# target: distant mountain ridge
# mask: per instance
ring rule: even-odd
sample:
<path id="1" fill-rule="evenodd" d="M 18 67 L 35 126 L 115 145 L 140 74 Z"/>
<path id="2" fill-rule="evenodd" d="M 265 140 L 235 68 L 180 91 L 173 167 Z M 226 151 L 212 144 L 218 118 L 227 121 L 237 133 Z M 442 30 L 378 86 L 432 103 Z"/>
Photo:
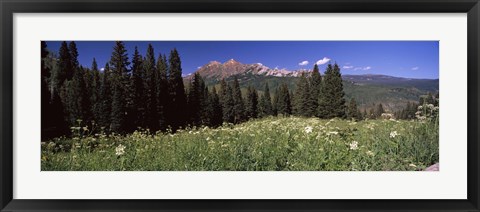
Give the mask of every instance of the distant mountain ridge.
<path id="1" fill-rule="evenodd" d="M 197 72 L 205 79 L 209 79 L 214 78 L 219 80 L 233 76 L 243 74 L 248 74 L 268 76 L 281 77 L 298 77 L 304 73 L 309 74 L 313 69 L 304 69 L 292 70 L 273 68 L 266 66 L 261 63 L 245 64 L 238 61 L 234 59 L 231 59 L 223 63 L 216 61 L 211 61 L 203 66 L 199 67 L 195 72 Z M 353 75 L 343 75 L 343 79 L 352 81 L 363 82 L 372 81 L 372 80 L 377 82 L 382 81 L 386 82 L 391 81 L 396 81 L 427 80 L 431 79 L 424 79 L 408 78 L 391 76 L 387 75 L 377 74 L 369 74 Z M 189 76 L 185 76 L 186 79 L 190 79 L 192 75 L 187 75 Z"/>
<path id="2" fill-rule="evenodd" d="M 399 109 L 407 104 L 407 102 L 417 102 L 420 96 L 427 94 L 428 92 L 437 93 L 439 89 L 439 79 L 419 79 L 398 77 L 378 74 L 364 74 L 360 75 L 342 74 L 343 83 L 346 99 L 355 98 L 359 107 L 363 109 L 372 107 L 373 104 L 382 103 L 387 110 L 394 111 Z M 239 81 L 241 88 L 245 91 L 246 86 L 252 86 L 262 94 L 264 87 L 268 82 L 272 96 L 276 88 L 285 82 L 290 90 L 294 91 L 298 80 L 302 73 L 310 74 L 312 70 L 302 69 L 293 71 L 284 69 L 270 68 L 260 63 L 248 64 L 244 64 L 233 59 L 231 59 L 223 63 L 216 61 L 212 61 L 196 70 L 204 80 L 207 86 L 218 86 L 220 80 L 232 81 L 236 77 Z M 184 77 L 186 84 L 191 80 L 192 74 Z"/>
<path id="3" fill-rule="evenodd" d="M 196 70 L 204 79 L 208 79 L 212 78 L 221 79 L 230 77 L 235 75 L 244 74 L 250 74 L 267 76 L 286 77 L 296 77 L 301 75 L 301 73 L 308 72 L 308 70 L 301 70 L 291 71 L 284 69 L 270 68 L 260 63 L 248 64 L 244 64 L 233 59 L 231 59 L 223 63 L 216 61 L 212 61 Z M 191 77 L 190 75 L 185 77 L 188 79 Z"/>

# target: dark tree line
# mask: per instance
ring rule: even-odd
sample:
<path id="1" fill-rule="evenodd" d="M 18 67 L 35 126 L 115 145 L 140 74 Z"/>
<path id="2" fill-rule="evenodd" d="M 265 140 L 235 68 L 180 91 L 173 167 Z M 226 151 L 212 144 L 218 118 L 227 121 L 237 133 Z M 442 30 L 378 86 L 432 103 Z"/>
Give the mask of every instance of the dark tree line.
<path id="1" fill-rule="evenodd" d="M 433 93 L 428 92 L 425 96 L 421 96 L 418 103 L 412 102 L 408 102 L 405 108 L 402 109 L 396 112 L 395 113 L 395 117 L 399 119 L 415 119 L 416 117 L 416 112 L 418 111 L 418 107 L 427 105 L 431 104 L 434 106 L 439 106 L 439 92 L 435 95 L 431 94 Z"/>
<path id="2" fill-rule="evenodd" d="M 116 42 L 112 50 L 110 60 L 100 69 L 94 57 L 90 68 L 81 66 L 78 61 L 79 52 L 74 41 L 68 43 L 63 41 L 57 55 L 47 50 L 46 42 L 42 42 L 42 139 L 66 135 L 74 128 L 88 126 L 90 132 L 129 133 L 139 128 L 148 129 L 152 132 L 170 130 L 174 132 L 187 126 L 206 126 L 217 127 L 226 122 L 236 124 L 252 119 L 270 116 L 287 116 L 292 115 L 308 117 L 331 118 L 337 117 L 361 120 L 366 114 L 362 114 L 357 107 L 355 99 L 351 99 L 347 104 L 345 100 L 340 69 L 337 64 L 329 64 L 322 76 L 317 65 L 314 66 L 312 74 L 301 76 L 294 91 L 289 90 L 287 84 L 282 84 L 271 93 L 268 82 L 262 91 L 257 91 L 251 85 L 242 91 L 237 78 L 227 83 L 223 78 L 217 86 L 207 87 L 199 73 L 195 73 L 189 82 L 185 85 L 182 76 L 181 60 L 177 49 L 171 50 L 168 55 L 156 53 L 151 44 L 143 57 L 136 47 L 132 58 L 128 57 L 127 51 L 124 43 L 120 41 Z"/>
<path id="3" fill-rule="evenodd" d="M 138 128 L 149 129 L 153 131 L 170 129 L 175 131 L 189 123 L 187 111 L 189 111 L 182 75 L 181 62 L 179 54 L 176 49 L 172 50 L 167 58 L 164 54 L 155 55 L 153 48 L 150 44 L 144 58 L 136 49 L 130 61 L 124 43 L 120 41 L 116 42 L 113 48 L 110 60 L 104 66 L 103 70 L 99 70 L 97 62 L 93 59 L 91 67 L 82 67 L 78 61 L 78 51 L 74 41 L 68 43 L 63 41 L 57 55 L 48 52 L 46 43 L 42 41 L 42 139 L 69 134 L 70 130 L 80 126 L 86 126 L 90 127 L 89 131 L 98 131 L 122 133 L 131 132 Z M 213 96 L 211 101 L 216 102 Z"/>
<path id="4" fill-rule="evenodd" d="M 348 106 L 346 105 L 345 94 L 343 90 L 343 84 L 339 66 L 336 64 L 328 64 L 325 72 L 323 76 L 320 74 L 318 66 L 315 64 L 311 75 L 302 74 L 297 84 L 293 99 L 294 97 L 293 114 L 295 115 L 307 117 L 332 118 L 336 117 L 343 118 L 351 118 L 360 120 L 361 116 L 354 99 L 351 99 Z"/>

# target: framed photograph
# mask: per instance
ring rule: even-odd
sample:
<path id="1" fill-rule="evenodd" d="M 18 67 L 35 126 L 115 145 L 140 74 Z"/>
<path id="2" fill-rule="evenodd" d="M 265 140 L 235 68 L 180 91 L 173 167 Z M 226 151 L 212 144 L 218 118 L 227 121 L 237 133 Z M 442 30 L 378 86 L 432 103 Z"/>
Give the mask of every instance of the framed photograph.
<path id="1" fill-rule="evenodd" d="M 2 13 L 1 36 L 1 74 L 0 211 L 42 211 L 67 210 L 90 211 L 135 211 L 144 210 L 167 211 L 299 211 L 392 210 L 421 211 L 426 210 L 479 211 L 478 102 L 479 78 L 479 0 L 388 1 L 351 0 L 339 1 L 273 1 L 159 0 L 135 2 L 130 0 L 94 1 L 4 1 L 0 3 Z"/>

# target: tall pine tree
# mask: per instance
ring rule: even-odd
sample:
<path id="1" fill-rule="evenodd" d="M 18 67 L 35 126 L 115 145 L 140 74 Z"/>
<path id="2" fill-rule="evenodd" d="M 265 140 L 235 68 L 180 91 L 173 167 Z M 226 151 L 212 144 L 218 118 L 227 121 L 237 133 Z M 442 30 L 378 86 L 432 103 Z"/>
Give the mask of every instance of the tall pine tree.
<path id="1" fill-rule="evenodd" d="M 100 126 L 108 130 L 110 129 L 111 117 L 110 118 L 111 110 L 111 99 L 112 101 L 111 93 L 112 95 L 111 88 L 111 71 L 108 63 L 106 63 L 104 67 L 104 71 L 101 75 L 101 85 L 99 97 L 100 99 L 99 112 L 100 116 L 98 121 Z"/>
<path id="2" fill-rule="evenodd" d="M 280 115 L 287 116 L 292 114 L 292 109 L 289 91 L 286 83 L 284 83 L 280 86 L 277 99 L 277 107 L 276 105 L 277 110 L 277 114 Z"/>
<path id="3" fill-rule="evenodd" d="M 251 86 L 248 86 L 247 91 L 247 96 L 245 104 L 246 118 L 249 119 L 253 119 L 258 117 L 258 94 L 256 90 Z"/>
<path id="4" fill-rule="evenodd" d="M 181 62 L 179 54 L 177 50 L 173 49 L 170 53 L 169 58 L 169 77 L 168 81 L 169 89 L 169 95 L 170 99 L 168 108 L 167 119 L 171 126 L 173 131 L 175 131 L 184 125 L 186 120 L 186 112 L 187 104 L 185 91 L 183 82 L 182 73 Z"/>
<path id="5" fill-rule="evenodd" d="M 157 114 L 158 116 L 157 105 L 157 74 L 155 56 L 153 45 L 149 44 L 147 48 L 147 52 L 145 58 L 143 62 L 143 66 L 145 74 L 145 90 L 146 112 L 145 110 L 146 116 L 147 127 L 154 132 L 158 129 L 158 125 L 157 120 L 158 122 Z"/>
<path id="6" fill-rule="evenodd" d="M 323 82 L 321 94 L 319 98 L 319 105 L 317 111 L 318 116 L 322 118 L 331 118 L 336 117 L 345 118 L 345 103 L 343 87 L 343 83 L 339 67 L 336 63 L 332 66 L 331 64 L 328 65 L 323 78 Z"/>
<path id="7" fill-rule="evenodd" d="M 197 72 L 196 72 L 190 82 L 189 90 L 188 95 L 188 103 L 189 123 L 190 123 L 195 126 L 199 126 L 201 124 L 202 106 L 202 105 L 204 101 L 204 93 L 205 87 L 202 79 L 199 73 Z"/>
<path id="8" fill-rule="evenodd" d="M 91 97 L 90 96 L 90 101 L 92 105 L 91 110 L 91 114 L 93 115 L 93 119 L 97 125 L 99 121 L 101 116 L 101 110 L 100 112 L 101 104 L 100 94 L 101 92 L 101 76 L 100 72 L 98 68 L 98 65 L 95 58 L 93 58 L 91 69 L 92 75 L 92 85 L 90 89 Z"/>
<path id="9" fill-rule="evenodd" d="M 315 115 L 318 109 L 318 101 L 321 94 L 322 84 L 322 78 L 317 64 L 315 64 L 311 75 L 310 82 L 310 95 L 309 95 L 311 99 L 310 102 L 312 105 L 311 113 L 314 115 Z"/>
<path id="10" fill-rule="evenodd" d="M 259 115 L 260 117 L 264 117 L 268 116 L 273 115 L 273 111 L 271 97 L 268 83 L 265 84 L 264 93 L 260 99 L 259 106 Z"/>
<path id="11" fill-rule="evenodd" d="M 232 93 L 234 104 L 234 123 L 239 123 L 243 121 L 244 121 L 245 111 L 244 103 L 241 92 L 239 83 L 237 77 L 235 77 L 233 82 L 232 83 Z"/>
<path id="12" fill-rule="evenodd" d="M 221 125 L 223 121 L 223 119 L 222 106 L 220 102 L 219 97 L 215 88 L 216 87 L 213 87 L 209 98 L 209 107 L 208 111 L 209 111 L 210 122 L 209 126 L 216 127 Z"/>
<path id="13" fill-rule="evenodd" d="M 65 121 L 64 108 L 59 95 L 59 90 L 49 85 L 53 85 L 54 75 L 55 70 L 51 70 L 51 66 L 46 65 L 48 62 L 53 61 L 49 56 L 49 53 L 47 49 L 47 45 L 45 41 L 42 41 L 41 44 L 41 140 L 46 140 L 55 137 L 57 137 L 68 134 L 68 125 Z"/>
<path id="14" fill-rule="evenodd" d="M 67 42 L 63 41 L 59 50 L 59 56 L 57 64 L 57 69 L 54 76 L 54 82 L 53 82 L 55 90 L 60 91 L 60 87 L 63 85 L 65 80 L 72 80 L 74 71 L 72 65 L 72 61 L 70 53 Z"/>
<path id="15" fill-rule="evenodd" d="M 223 120 L 226 122 L 230 123 L 234 123 L 235 118 L 234 105 L 233 89 L 231 85 L 228 85 L 226 88 L 225 95 L 224 93 L 222 106 L 223 116 Z"/>
<path id="16" fill-rule="evenodd" d="M 165 130 L 167 127 L 166 112 L 169 100 L 168 79 L 168 62 L 165 55 L 160 54 L 157 60 L 156 84 L 156 93 L 157 113 L 158 125 L 160 130 Z"/>
<path id="17" fill-rule="evenodd" d="M 143 67 L 143 61 L 142 57 L 139 52 L 137 47 L 135 47 L 132 62 L 131 73 L 132 71 L 131 83 L 131 87 L 133 92 L 132 103 L 133 106 L 130 113 L 129 117 L 129 122 L 132 123 L 134 127 L 138 127 L 145 128 L 146 126 L 146 107 L 145 103 L 146 99 L 145 94 L 145 83 L 144 81 L 145 77 L 145 73 Z"/>
<path id="18" fill-rule="evenodd" d="M 305 73 L 302 73 L 301 77 L 300 78 L 297 83 L 295 93 L 295 101 L 296 99 L 295 106 L 295 110 L 297 114 L 296 115 L 308 117 L 310 117 L 314 115 L 314 105 L 311 97 L 310 88 L 310 84 Z"/>
<path id="19" fill-rule="evenodd" d="M 128 88 L 126 83 L 129 71 L 127 67 L 128 67 L 130 63 L 128 59 L 127 51 L 123 42 L 121 41 L 117 41 L 114 47 L 111 57 L 110 62 L 112 74 L 111 78 L 112 94 L 111 128 L 112 131 L 120 133 L 125 131 L 125 124 L 127 112 L 127 107 L 126 95 Z"/>

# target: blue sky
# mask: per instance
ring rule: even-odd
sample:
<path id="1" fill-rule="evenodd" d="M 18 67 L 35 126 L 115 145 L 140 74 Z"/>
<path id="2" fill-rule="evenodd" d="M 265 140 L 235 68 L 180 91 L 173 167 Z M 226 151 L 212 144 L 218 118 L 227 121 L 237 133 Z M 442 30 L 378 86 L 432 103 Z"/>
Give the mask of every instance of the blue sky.
<path id="1" fill-rule="evenodd" d="M 189 74 L 211 61 L 225 62 L 230 59 L 234 59 L 242 63 L 261 63 L 271 68 L 284 68 L 289 70 L 312 69 L 316 62 L 323 73 L 327 64 L 336 62 L 340 65 L 342 74 L 382 74 L 401 77 L 437 79 L 439 74 L 439 41 L 125 41 L 130 60 L 137 45 L 141 54 L 145 55 L 148 44 L 152 43 L 157 58 L 159 53 L 168 54 L 172 48 L 177 48 L 180 55 L 184 74 Z M 97 60 L 99 67 L 103 67 L 110 57 L 115 41 L 75 41 L 79 52 L 79 61 L 81 65 L 90 67 L 93 57 Z M 62 41 L 47 41 L 47 46 L 51 51 L 58 52 Z"/>

